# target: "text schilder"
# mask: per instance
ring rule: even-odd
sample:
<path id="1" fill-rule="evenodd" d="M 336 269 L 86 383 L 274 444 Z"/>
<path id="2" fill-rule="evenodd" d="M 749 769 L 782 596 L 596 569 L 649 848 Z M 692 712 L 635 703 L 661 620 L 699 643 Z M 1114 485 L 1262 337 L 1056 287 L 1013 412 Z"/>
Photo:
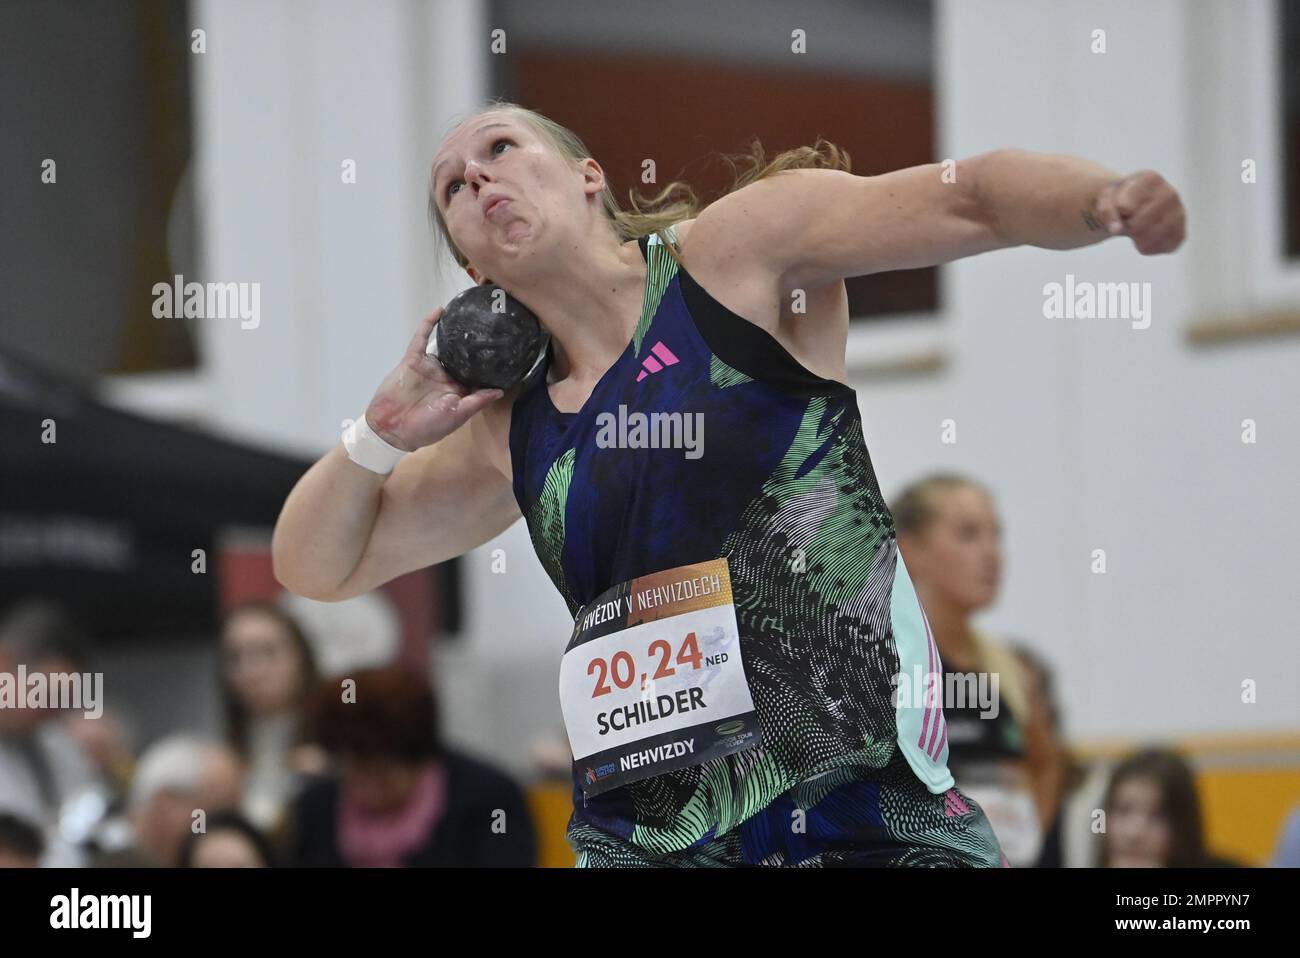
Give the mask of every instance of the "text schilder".
<path id="1" fill-rule="evenodd" d="M 611 731 L 622 731 L 631 727 L 655 721 L 672 715 L 707 707 L 703 697 L 703 690 L 699 688 L 682 689 L 671 695 L 661 694 L 656 697 L 643 699 L 633 704 L 600 713 L 596 716 L 599 734 L 604 735 Z"/>

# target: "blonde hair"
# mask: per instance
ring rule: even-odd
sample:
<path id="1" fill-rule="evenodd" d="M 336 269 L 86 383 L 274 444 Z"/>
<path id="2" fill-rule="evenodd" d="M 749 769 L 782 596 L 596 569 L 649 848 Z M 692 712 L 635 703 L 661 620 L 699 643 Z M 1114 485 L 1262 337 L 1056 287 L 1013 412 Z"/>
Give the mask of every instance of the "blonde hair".
<path id="1" fill-rule="evenodd" d="M 601 197 L 603 210 L 618 241 L 625 242 L 656 233 L 679 266 L 683 266 L 680 253 L 665 232 L 673 224 L 696 217 L 705 207 L 689 183 L 678 180 L 670 183 L 654 197 L 646 198 L 629 189 L 629 208 L 621 208 L 607 181 Z M 821 168 L 851 172 L 851 162 L 848 153 L 819 136 L 814 145 L 797 147 L 780 153 L 768 160 L 759 139 L 753 139 L 745 153 L 719 155 L 733 170 L 732 184 L 720 195 L 726 195 L 785 170 Z M 490 112 L 511 113 L 527 124 L 554 148 L 561 157 L 574 162 L 590 157 L 591 153 L 577 134 L 540 113 L 510 101 L 494 99 L 456 125 Z M 463 270 L 469 262 L 449 234 L 430 182 L 428 202 L 428 213 L 435 232 L 435 242 L 447 250 Z"/>
<path id="2" fill-rule="evenodd" d="M 962 488 L 973 488 L 985 493 L 992 500 L 992 494 L 986 486 L 967 476 L 949 472 L 936 472 L 914 481 L 904 487 L 889 506 L 897 533 L 921 536 L 935 519 L 937 511 L 936 498 L 942 493 Z"/>

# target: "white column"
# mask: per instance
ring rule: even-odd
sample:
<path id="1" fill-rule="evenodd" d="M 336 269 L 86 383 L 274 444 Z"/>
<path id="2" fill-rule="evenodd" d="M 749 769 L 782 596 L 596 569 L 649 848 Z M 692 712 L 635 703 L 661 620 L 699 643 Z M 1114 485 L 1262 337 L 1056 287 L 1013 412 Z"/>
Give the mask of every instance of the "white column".
<path id="1" fill-rule="evenodd" d="M 241 0 L 199 0 L 192 26 L 206 30 L 207 53 L 193 55 L 200 238 L 205 281 L 261 283 L 261 314 L 258 328 L 241 329 L 238 322 L 205 320 L 200 331 L 202 358 L 211 387 L 212 425 L 247 439 L 315 456 L 337 440 L 342 419 L 359 415 L 382 377 L 394 366 L 421 316 L 457 290 L 436 288 L 431 274 L 432 244 L 425 212 L 425 177 L 439 133 L 451 116 L 476 106 L 486 92 L 487 47 L 479 0 L 382 0 L 361 5 L 336 0 L 268 4 Z M 356 183 L 342 182 L 344 160 L 356 163 Z"/>

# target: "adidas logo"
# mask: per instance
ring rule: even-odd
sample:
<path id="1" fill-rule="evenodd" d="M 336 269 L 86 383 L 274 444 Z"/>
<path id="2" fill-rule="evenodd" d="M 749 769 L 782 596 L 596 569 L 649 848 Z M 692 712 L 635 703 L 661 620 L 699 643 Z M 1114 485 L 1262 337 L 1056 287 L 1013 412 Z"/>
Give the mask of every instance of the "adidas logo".
<path id="1" fill-rule="evenodd" d="M 971 810 L 969 806 L 953 789 L 949 789 L 945 794 L 945 817 L 953 817 L 968 814 Z"/>
<path id="2" fill-rule="evenodd" d="M 642 364 L 643 368 L 637 377 L 635 382 L 640 382 L 648 375 L 658 372 L 666 366 L 677 364 L 679 360 L 662 341 L 657 341 L 651 348 L 651 355 L 647 355 Z"/>

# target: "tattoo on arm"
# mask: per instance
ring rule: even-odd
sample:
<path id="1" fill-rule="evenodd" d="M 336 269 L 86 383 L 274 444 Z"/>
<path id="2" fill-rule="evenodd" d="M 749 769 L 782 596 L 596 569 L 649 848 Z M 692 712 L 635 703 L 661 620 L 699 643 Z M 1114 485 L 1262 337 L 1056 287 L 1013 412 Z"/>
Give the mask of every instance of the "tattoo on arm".
<path id="1" fill-rule="evenodd" d="M 1084 223 L 1090 231 L 1106 231 L 1105 227 L 1097 218 L 1090 208 L 1080 211 Z M 1108 183 L 1106 189 L 1110 189 L 1119 185 L 1124 181 L 1122 177 Z"/>

